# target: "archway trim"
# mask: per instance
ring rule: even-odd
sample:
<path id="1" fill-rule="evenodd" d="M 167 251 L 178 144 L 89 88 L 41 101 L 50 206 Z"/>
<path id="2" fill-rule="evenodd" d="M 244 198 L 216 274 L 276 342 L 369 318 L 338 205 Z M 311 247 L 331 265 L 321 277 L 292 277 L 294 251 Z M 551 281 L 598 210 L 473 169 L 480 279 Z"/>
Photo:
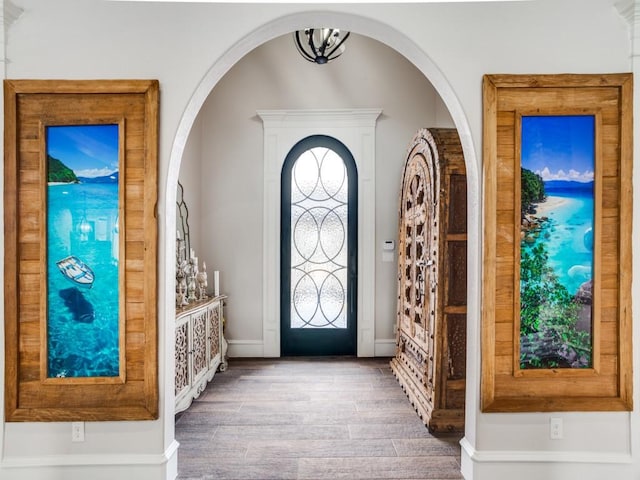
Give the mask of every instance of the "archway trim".
<path id="1" fill-rule="evenodd" d="M 216 60 L 194 92 L 179 123 L 170 156 L 165 187 L 166 196 L 163 208 L 165 223 L 160 233 L 160 245 L 172 245 L 175 228 L 175 198 L 180 165 L 188 135 L 205 100 L 213 88 L 234 64 L 256 47 L 274 38 L 313 24 L 326 24 L 368 36 L 384 43 L 404 56 L 429 79 L 447 107 L 458 131 L 464 152 L 467 175 L 468 211 L 468 262 L 467 279 L 468 285 L 479 285 L 481 278 L 481 203 L 480 168 L 474 146 L 469 122 L 451 84 L 426 52 L 404 33 L 374 19 L 343 12 L 328 12 L 306 11 L 274 19 L 261 26 L 234 44 L 223 56 Z M 479 399 L 478 395 L 480 375 L 480 338 L 479 323 L 481 304 L 480 289 L 469 288 L 468 292 L 467 341 L 467 376 L 465 425 L 466 443 L 470 448 L 475 448 Z M 173 354 L 173 315 L 166 315 L 164 328 L 165 350 L 168 358 L 164 385 L 169 386 L 173 384 L 174 366 L 172 362 Z M 165 281 L 160 297 L 164 302 L 160 311 L 169 312 L 174 311 L 173 284 Z M 159 270 L 170 278 L 174 273 L 174 252 L 166 248 Z M 463 449 L 463 470 L 469 470 L 473 462 L 468 449 Z"/>

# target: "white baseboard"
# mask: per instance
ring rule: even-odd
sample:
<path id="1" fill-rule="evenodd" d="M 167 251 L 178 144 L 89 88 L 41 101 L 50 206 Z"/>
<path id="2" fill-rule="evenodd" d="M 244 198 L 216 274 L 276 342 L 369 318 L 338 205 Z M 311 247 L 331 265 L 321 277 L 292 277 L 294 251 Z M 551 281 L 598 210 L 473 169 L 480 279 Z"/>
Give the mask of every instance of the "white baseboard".
<path id="1" fill-rule="evenodd" d="M 631 453 L 572 451 L 481 451 L 475 449 L 465 437 L 461 441 L 461 472 L 466 480 L 509 480 L 516 477 L 520 480 L 537 480 L 543 478 L 559 478 L 589 480 L 600 480 L 604 478 L 632 478 L 633 460 Z"/>
<path id="2" fill-rule="evenodd" d="M 89 477 L 93 480 L 112 480 L 116 478 L 120 480 L 174 480 L 177 476 L 177 452 L 179 444 L 175 439 L 163 454 L 149 454 L 65 455 L 56 455 L 37 457 L 4 458 L 0 464 L 0 477 L 4 480 L 49 480 L 53 478 L 63 478 L 67 480 L 85 480 Z"/>
<path id="3" fill-rule="evenodd" d="M 227 355 L 231 358 L 264 358 L 264 345 L 262 340 L 228 340 L 228 348 Z"/>
<path id="4" fill-rule="evenodd" d="M 227 355 L 231 358 L 264 358 L 264 346 L 262 340 L 228 340 L 228 350 Z M 381 339 L 379 340 L 375 340 L 374 353 L 374 357 L 391 357 L 395 355 L 395 339 Z"/>
<path id="5" fill-rule="evenodd" d="M 375 341 L 374 353 L 375 357 L 393 357 L 396 352 L 396 343 L 395 339 L 380 339 Z"/>

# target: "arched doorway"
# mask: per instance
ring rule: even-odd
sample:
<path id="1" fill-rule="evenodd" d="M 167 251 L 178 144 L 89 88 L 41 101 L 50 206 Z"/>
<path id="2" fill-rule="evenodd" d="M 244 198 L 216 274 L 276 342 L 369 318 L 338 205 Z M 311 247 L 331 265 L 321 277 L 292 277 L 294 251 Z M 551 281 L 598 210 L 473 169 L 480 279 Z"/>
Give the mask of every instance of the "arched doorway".
<path id="1" fill-rule="evenodd" d="M 235 63 L 254 48 L 279 35 L 283 35 L 311 24 L 325 24 L 365 35 L 385 43 L 413 63 L 429 80 L 443 99 L 454 121 L 460 136 L 467 166 L 469 247 L 468 252 L 468 285 L 479 285 L 481 266 L 480 173 L 467 119 L 453 89 L 439 69 L 424 51 L 404 34 L 385 24 L 355 15 L 330 12 L 302 12 L 297 14 L 276 19 L 256 30 L 231 47 L 211 68 L 197 88 L 180 122 L 171 153 L 165 186 L 166 195 L 163 212 L 166 223 L 161 234 L 165 245 L 169 245 L 175 231 L 175 195 L 180 165 L 187 137 L 195 119 L 207 95 L 231 67 Z M 467 365 L 478 365 L 480 357 L 479 327 L 480 291 L 470 287 L 468 296 Z M 470 368 L 467 374 L 467 437 L 475 438 L 475 426 L 479 373 L 476 368 Z M 165 329 L 165 346 L 170 358 L 173 351 L 171 314 L 168 314 Z M 170 277 L 173 272 L 173 251 L 168 247 L 164 252 L 164 260 L 160 266 Z M 173 311 L 173 292 L 165 285 L 161 296 L 164 300 L 164 312 Z M 171 384 L 173 373 L 172 363 L 169 359 L 166 384 Z"/>

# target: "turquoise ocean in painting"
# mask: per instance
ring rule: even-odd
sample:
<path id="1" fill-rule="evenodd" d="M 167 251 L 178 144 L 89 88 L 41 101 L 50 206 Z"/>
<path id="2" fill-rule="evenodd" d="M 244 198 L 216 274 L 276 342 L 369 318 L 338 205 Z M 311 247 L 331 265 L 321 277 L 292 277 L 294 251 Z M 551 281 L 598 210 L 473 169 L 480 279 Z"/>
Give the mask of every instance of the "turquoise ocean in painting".
<path id="1" fill-rule="evenodd" d="M 542 230 L 535 242 L 544 242 L 549 255 L 548 264 L 557 276 L 560 282 L 573 296 L 582 284 L 592 279 L 593 259 L 593 249 L 595 145 L 595 117 L 591 115 L 563 116 L 522 116 L 521 155 L 521 166 L 536 174 L 543 182 L 547 201 L 538 205 L 536 217 L 548 217 L 549 221 L 542 223 Z"/>
<path id="2" fill-rule="evenodd" d="M 47 229 L 48 233 L 48 315 L 47 319 L 48 377 L 110 377 L 119 375 L 119 323 L 118 256 L 119 235 L 118 226 L 118 174 L 102 179 L 102 183 L 81 183 L 49 184 L 48 189 Z M 91 268 L 94 274 L 94 281 L 90 288 L 75 283 L 63 275 L 56 262 L 73 255 Z"/>
<path id="3" fill-rule="evenodd" d="M 543 224 L 538 241 L 544 241 L 549 255 L 548 263 L 558 277 L 559 282 L 566 287 L 570 294 L 574 295 L 583 283 L 592 279 L 593 271 L 593 221 L 594 215 L 593 192 L 591 188 L 582 188 L 574 189 L 566 188 L 561 191 L 555 191 L 547 188 L 549 202 L 561 200 L 560 205 L 546 214 L 549 220 Z M 536 243 L 532 243 L 521 248 L 530 248 Z"/>

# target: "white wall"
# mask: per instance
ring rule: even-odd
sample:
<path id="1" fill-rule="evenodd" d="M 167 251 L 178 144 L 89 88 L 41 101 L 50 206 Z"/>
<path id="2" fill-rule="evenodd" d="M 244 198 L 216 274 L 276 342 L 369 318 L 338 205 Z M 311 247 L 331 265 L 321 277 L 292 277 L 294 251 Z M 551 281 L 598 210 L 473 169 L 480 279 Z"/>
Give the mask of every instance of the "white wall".
<path id="1" fill-rule="evenodd" d="M 480 286 L 481 124 L 481 78 L 483 73 L 589 73 L 628 71 L 631 67 L 629 29 L 613 6 L 613 0 L 536 0 L 515 3 L 370 5 L 346 4 L 313 5 L 279 4 L 195 4 L 117 3 L 100 0 L 13 0 L 26 11 L 9 30 L 6 40 L 6 75 L 11 78 L 158 78 L 161 86 L 159 209 L 160 236 L 159 275 L 166 282 L 159 285 L 159 330 L 160 420 L 149 422 L 99 422 L 87 424 L 85 443 L 71 444 L 69 423 L 0 423 L 0 478 L 12 480 L 107 478 L 147 480 L 172 477 L 175 470 L 173 435 L 173 341 L 172 337 L 175 189 L 182 155 L 191 124 L 210 90 L 231 67 L 257 45 L 292 30 L 329 19 L 333 24 L 380 40 L 402 53 L 428 77 L 448 107 L 461 134 L 468 163 L 470 227 L 469 279 Z M 483 414 L 479 412 L 480 292 L 472 286 L 469 293 L 467 421 L 463 467 L 466 478 L 483 479 L 637 479 L 640 475 L 638 413 L 563 413 L 565 440 L 548 441 L 547 414 Z M 633 343 L 640 345 L 640 323 L 636 312 Z M 634 276 L 640 278 L 639 254 L 635 251 Z M 635 225 L 640 221 L 640 210 L 636 194 Z M 636 167 L 634 186 L 640 189 L 640 176 Z M 635 228 L 633 245 L 640 245 L 640 236 Z M 632 296 L 637 299 L 640 291 L 636 281 Z M 633 376 L 638 393 L 639 368 Z"/>
<path id="2" fill-rule="evenodd" d="M 223 281 L 222 291 L 229 295 L 226 308 L 227 330 L 231 356 L 254 355 L 255 344 L 262 341 L 262 316 L 263 136 L 262 122 L 256 117 L 256 110 L 277 109 L 381 108 L 383 113 L 379 119 L 376 135 L 376 302 L 375 337 L 393 355 L 397 271 L 395 262 L 382 263 L 380 246 L 383 240 L 396 240 L 398 223 L 398 195 L 407 146 L 416 130 L 421 127 L 452 126 L 452 121 L 432 85 L 413 65 L 395 51 L 380 42 L 355 34 L 349 37 L 347 50 L 338 60 L 323 66 L 308 63 L 298 53 L 288 33 L 258 47 L 237 63 L 216 86 L 203 106 L 198 119 L 202 124 L 202 161 L 201 172 L 203 213 L 202 218 L 203 245 L 201 255 L 211 267 L 220 270 Z M 191 167 L 183 162 L 181 172 Z"/>
<path id="3" fill-rule="evenodd" d="M 197 119 L 190 132 L 187 143 L 182 157 L 185 168 L 180 169 L 179 181 L 183 187 L 184 198 L 188 211 L 188 220 L 190 236 L 190 244 L 199 260 L 207 260 L 202 255 L 201 245 L 203 244 L 202 235 L 202 212 L 203 198 L 201 194 L 201 159 L 203 158 L 202 147 L 202 122 Z"/>

